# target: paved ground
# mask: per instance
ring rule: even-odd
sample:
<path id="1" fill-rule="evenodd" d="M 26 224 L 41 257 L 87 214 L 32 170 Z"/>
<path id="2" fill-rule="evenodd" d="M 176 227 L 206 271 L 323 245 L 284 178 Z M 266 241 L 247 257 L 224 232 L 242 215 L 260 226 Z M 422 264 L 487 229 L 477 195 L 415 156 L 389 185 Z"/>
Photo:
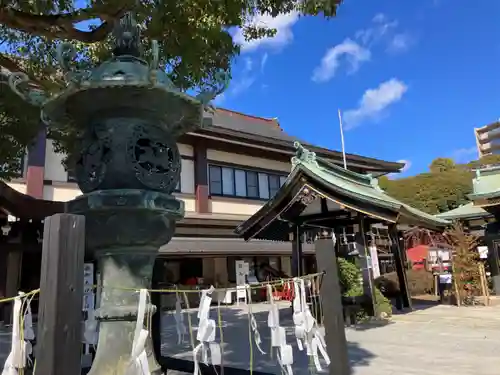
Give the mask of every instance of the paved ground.
<path id="1" fill-rule="evenodd" d="M 435 375 L 449 373 L 456 375 L 498 375 L 500 366 L 500 307 L 477 307 L 459 308 L 447 306 L 437 306 L 404 315 L 396 315 L 390 324 L 378 327 L 370 325 L 347 330 L 350 354 L 354 375 L 414 375 L 418 374 Z M 246 310 L 234 307 L 222 309 L 225 347 L 225 365 L 248 369 L 248 323 Z M 192 358 L 190 344 L 176 345 L 177 336 L 172 316 L 164 315 L 164 322 L 166 328 L 163 333 L 163 353 L 186 359 Z M 263 340 L 263 349 L 268 353 L 269 345 L 269 336 L 266 324 L 268 305 L 254 305 L 255 314 Z M 280 373 L 275 360 L 254 350 L 254 369 L 276 374 Z M 308 360 L 302 352 L 295 351 L 294 375 L 308 374 Z M 0 352 L 4 357 L 9 348 L 9 334 L 4 330 L 0 330 Z M 282 324 L 287 320 L 288 309 L 281 314 Z M 290 329 L 289 342 L 293 342 Z M 0 366 L 4 363 L 0 354 Z M 197 321 L 193 314 L 193 324 Z M 212 314 L 216 319 L 216 310 Z M 168 374 L 174 375 L 175 371 Z"/>
<path id="2" fill-rule="evenodd" d="M 388 375 L 397 374 L 412 375 L 416 374 L 439 375 L 451 373 L 455 375 L 493 375 L 499 373 L 500 363 L 500 308 L 475 307 L 459 308 L 448 306 L 438 306 L 394 317 L 393 323 L 383 327 L 365 330 L 348 330 L 348 338 L 351 343 L 358 343 L 367 354 L 365 363 L 355 366 L 354 375 Z"/>
<path id="3" fill-rule="evenodd" d="M 382 326 L 369 325 L 347 330 L 350 356 L 354 375 L 411 375 L 415 374 L 438 375 L 449 373 L 456 375 L 497 375 L 500 367 L 500 307 L 492 308 L 481 307 L 459 308 L 448 306 L 436 306 L 404 315 L 396 315 L 389 324 Z M 246 310 L 233 308 L 222 311 L 223 321 L 227 322 L 224 329 L 225 353 L 225 365 L 248 369 L 248 340 Z M 176 341 L 175 328 L 165 329 L 163 352 L 183 358 L 190 358 L 190 345 L 180 347 L 171 343 Z M 275 374 L 280 373 L 275 360 L 270 359 L 268 355 L 262 355 L 254 350 L 254 369 Z M 266 327 L 267 305 L 260 305 L 258 309 L 263 312 L 255 314 L 263 337 L 265 352 L 269 347 L 269 338 Z M 308 360 L 302 352 L 295 351 L 294 374 L 308 374 Z M 165 317 L 165 324 L 171 322 L 171 317 Z M 282 323 L 286 312 L 282 312 Z M 291 331 L 288 342 L 292 342 Z"/>

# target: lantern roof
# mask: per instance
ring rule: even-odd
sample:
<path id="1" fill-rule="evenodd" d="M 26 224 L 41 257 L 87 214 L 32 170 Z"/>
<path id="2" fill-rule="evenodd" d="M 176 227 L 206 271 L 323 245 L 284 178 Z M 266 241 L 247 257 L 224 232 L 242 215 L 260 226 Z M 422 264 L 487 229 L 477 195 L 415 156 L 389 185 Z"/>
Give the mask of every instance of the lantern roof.
<path id="1" fill-rule="evenodd" d="M 32 103 L 40 105 L 42 110 L 42 120 L 50 126 L 62 128 L 72 126 L 84 129 L 93 118 L 111 115 L 115 117 L 121 113 L 124 117 L 139 116 L 144 119 L 151 119 L 174 135 L 194 130 L 203 124 L 203 115 L 211 100 L 221 93 L 228 84 L 229 76 L 226 72 L 220 72 L 213 87 L 193 97 L 175 86 L 164 69 L 160 67 L 158 41 L 151 41 L 151 58 L 147 62 L 141 55 L 140 47 L 141 43 L 140 27 L 135 21 L 131 13 L 127 13 L 115 26 L 113 33 L 114 44 L 113 55 L 110 59 L 91 69 L 79 69 L 76 49 L 69 43 L 62 43 L 58 48 L 58 60 L 67 86 L 57 94 L 49 96 L 39 89 L 20 87 L 28 80 L 23 73 L 14 73 L 9 82 L 14 91 Z"/>

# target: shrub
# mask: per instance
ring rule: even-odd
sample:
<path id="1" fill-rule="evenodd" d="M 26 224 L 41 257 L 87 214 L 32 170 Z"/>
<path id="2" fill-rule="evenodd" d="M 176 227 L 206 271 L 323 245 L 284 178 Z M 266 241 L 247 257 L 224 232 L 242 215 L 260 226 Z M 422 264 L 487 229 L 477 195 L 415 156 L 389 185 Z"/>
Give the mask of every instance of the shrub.
<path id="1" fill-rule="evenodd" d="M 432 273 L 424 270 L 407 270 L 407 278 L 409 291 L 412 296 L 415 296 L 425 294 L 431 294 L 434 289 L 434 279 Z M 387 297 L 392 298 L 397 293 L 399 293 L 399 282 L 396 271 L 379 276 L 375 281 L 375 285 L 384 292 Z"/>
<path id="2" fill-rule="evenodd" d="M 351 297 L 363 295 L 363 289 L 361 283 L 361 278 L 362 278 L 360 269 L 354 264 L 343 258 L 338 257 L 339 279 L 343 295 Z M 377 316 L 383 313 L 387 316 L 392 315 L 392 303 L 380 292 L 375 283 L 375 308 Z M 358 320 L 363 320 L 367 318 L 367 311 L 361 310 L 357 315 Z"/>

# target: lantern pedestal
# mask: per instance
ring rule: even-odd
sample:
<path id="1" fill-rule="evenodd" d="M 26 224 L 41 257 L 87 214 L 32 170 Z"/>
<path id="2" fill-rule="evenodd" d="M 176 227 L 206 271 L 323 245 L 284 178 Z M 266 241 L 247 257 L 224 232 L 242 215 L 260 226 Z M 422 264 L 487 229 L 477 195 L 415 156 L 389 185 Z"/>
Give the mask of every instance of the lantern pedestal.
<path id="1" fill-rule="evenodd" d="M 95 318 L 100 322 L 98 344 L 95 358 L 89 375 L 122 375 L 130 365 L 139 301 L 139 289 L 150 289 L 154 263 L 159 247 L 169 242 L 175 230 L 175 221 L 183 216 L 183 204 L 170 195 L 152 191 L 127 189 L 129 190 L 118 190 L 96 191 L 77 198 L 69 203 L 69 211 L 86 216 L 87 226 L 87 249 L 95 257 L 101 278 L 98 282 L 101 289 Z M 152 375 L 161 374 L 161 369 L 156 360 L 152 347 L 151 337 L 149 337 L 146 349 Z M 155 312 L 156 307 L 148 304 L 146 316 Z"/>

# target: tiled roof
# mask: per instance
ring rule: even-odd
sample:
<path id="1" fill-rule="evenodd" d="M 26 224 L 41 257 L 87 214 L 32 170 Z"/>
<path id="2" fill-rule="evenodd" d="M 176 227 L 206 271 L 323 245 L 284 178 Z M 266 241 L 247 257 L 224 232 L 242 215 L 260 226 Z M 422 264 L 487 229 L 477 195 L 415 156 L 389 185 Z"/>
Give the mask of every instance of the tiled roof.
<path id="1" fill-rule="evenodd" d="M 211 115 L 212 121 L 212 126 L 219 127 L 245 133 L 276 139 L 288 141 L 293 141 L 297 139 L 289 135 L 285 132 L 283 130 L 280 126 L 277 119 L 269 119 L 257 117 L 223 109 L 217 109 L 213 115 Z"/>

